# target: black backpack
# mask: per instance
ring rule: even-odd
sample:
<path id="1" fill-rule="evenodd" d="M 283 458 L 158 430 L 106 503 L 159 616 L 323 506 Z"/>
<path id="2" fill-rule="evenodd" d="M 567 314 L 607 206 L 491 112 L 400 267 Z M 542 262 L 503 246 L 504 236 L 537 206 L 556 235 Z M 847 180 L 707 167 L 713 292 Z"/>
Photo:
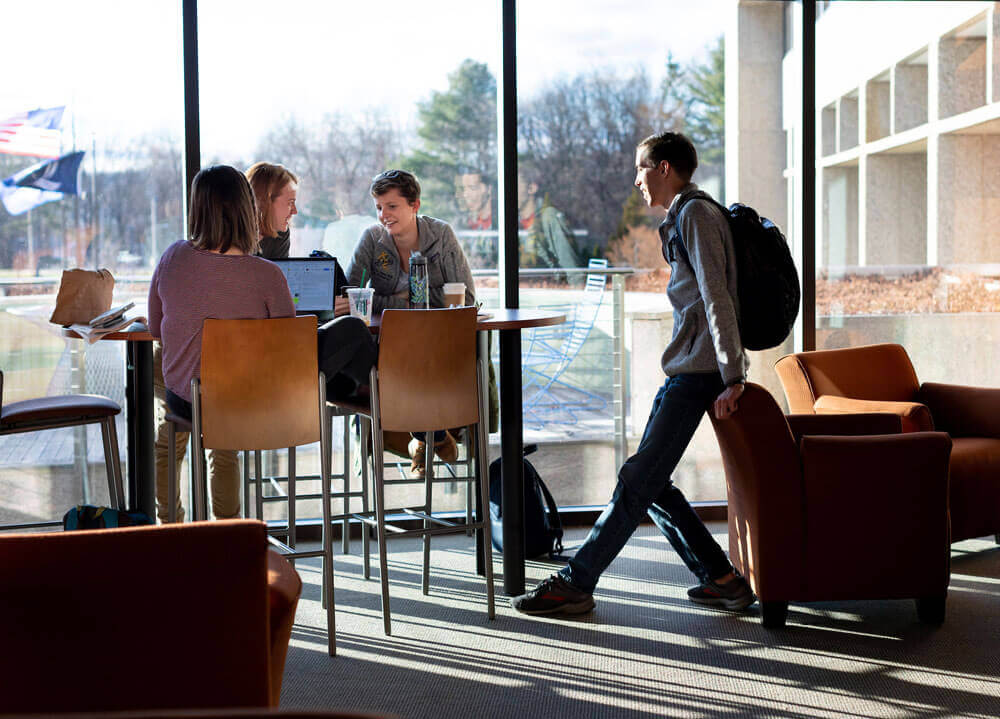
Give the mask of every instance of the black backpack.
<path id="1" fill-rule="evenodd" d="M 550 559 L 563 551 L 562 540 L 563 532 L 557 506 L 551 494 L 530 462 L 523 459 L 524 487 L 524 498 L 525 558 L 540 557 L 546 554 Z M 489 471 L 490 485 L 489 485 L 492 544 L 496 551 L 503 552 L 502 500 L 501 459 L 497 459 L 490 463 Z M 537 444 L 524 447 L 525 456 L 537 450 Z"/>
<path id="2" fill-rule="evenodd" d="M 678 209 L 678 214 L 691 199 L 705 199 L 719 207 L 727 218 L 734 241 L 734 251 L 737 267 L 737 290 L 739 305 L 739 327 L 741 342 L 745 349 L 756 351 L 772 348 L 782 343 L 790 333 L 798 313 L 800 294 L 799 278 L 787 241 L 778 227 L 767 218 L 760 217 L 753 208 L 734 202 L 728 209 L 706 194 L 700 192 L 691 195 Z M 684 258 L 690 263 L 686 251 L 683 247 Z"/>

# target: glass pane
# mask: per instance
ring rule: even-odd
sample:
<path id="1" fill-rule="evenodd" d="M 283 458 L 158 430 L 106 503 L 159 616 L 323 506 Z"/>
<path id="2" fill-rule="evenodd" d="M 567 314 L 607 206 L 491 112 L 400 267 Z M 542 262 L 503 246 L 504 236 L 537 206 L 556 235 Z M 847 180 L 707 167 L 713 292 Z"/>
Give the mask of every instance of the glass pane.
<path id="1" fill-rule="evenodd" d="M 181 234 L 181 129 L 180 2 L 123 3 L 100 0 L 84 3 L 60 0 L 41 5 L 26 3 L 4 8 L 6 28 L 38 28 L 39 32 L 6 32 L 5 45 L 8 57 L 26 59 L 5 76 L 0 111 L 6 142 L 0 142 L 0 179 L 11 177 L 37 163 L 50 162 L 30 189 L 5 189 L 0 217 L 0 356 L 4 404 L 45 395 L 85 392 L 107 395 L 124 404 L 123 346 L 106 341 L 86 348 L 81 341 L 64 339 L 58 327 L 49 323 L 62 268 L 109 268 L 116 277 L 114 303 L 145 299 L 151 267 L 165 244 Z M 108 501 L 100 428 L 92 426 L 0 437 L 0 521 L 55 519 L 80 500 L 106 505 Z M 119 415 L 118 436 L 124 452 L 124 415 Z M 78 168 L 71 161 L 83 152 Z"/>
<path id="2" fill-rule="evenodd" d="M 659 360 L 672 335 L 673 313 L 665 292 L 670 277 L 656 229 L 666 212 L 649 209 L 634 184 L 636 144 L 651 134 L 675 129 L 691 136 L 699 152 L 699 166 L 692 180 L 720 201 L 749 203 L 784 227 L 787 215 L 787 190 L 780 163 L 785 150 L 778 95 L 760 103 L 769 117 L 744 118 L 725 105 L 727 100 L 744 109 L 727 89 L 763 79 L 774 95 L 780 91 L 785 19 L 782 4 L 747 4 L 716 0 L 695 5 L 678 0 L 659 6 L 658 13 L 671 18 L 671 33 L 649 22 L 649 9 L 593 1 L 577 3 L 571 15 L 545 3 L 520 3 L 518 25 L 519 159 L 519 203 L 522 229 L 520 286 L 522 307 L 550 307 L 563 309 L 568 322 L 558 327 L 524 333 L 525 439 L 542 445 L 533 460 L 561 505 L 604 505 L 613 491 L 618 466 L 638 444 L 655 394 L 665 379 Z M 725 500 L 725 484 L 715 436 L 706 418 L 673 477 L 691 500 Z M 781 155 L 756 171 L 757 183 L 750 182 L 740 163 L 728 164 L 727 148 L 743 157 L 762 141 Z M 753 15 L 757 30 L 752 44 L 723 32 L 732 14 Z M 751 380 L 770 383 L 770 356 L 752 358 Z M 609 12 L 615 16 L 615 33 L 606 32 Z M 729 82 L 726 72 L 737 72 L 736 82 Z M 585 268 L 596 261 L 610 267 Z"/>
<path id="3" fill-rule="evenodd" d="M 995 160 L 1000 152 L 1000 130 L 991 118 L 997 109 L 998 61 L 991 49 L 998 33 L 992 16 L 981 5 L 958 3 L 867 3 L 863 11 L 852 3 L 832 2 L 817 25 L 817 101 L 825 113 L 817 167 L 817 192 L 822 202 L 817 224 L 817 349 L 824 349 L 887 342 L 903 344 L 921 381 L 943 381 L 977 385 L 995 385 L 996 338 L 1000 333 L 1000 237 Z M 851 43 L 879 50 L 845 58 L 840 49 L 849 37 Z M 889 38 L 877 29 L 889 20 L 902 31 Z M 827 70 L 836 56 L 837 75 Z M 861 81 L 844 84 L 847 76 Z"/>
<path id="4" fill-rule="evenodd" d="M 347 266 L 364 231 L 379 220 L 369 190 L 374 175 L 393 168 L 415 172 L 421 186 L 419 214 L 443 220 L 453 228 L 474 274 L 477 300 L 496 306 L 496 70 L 499 45 L 499 10 L 496 2 L 454 3 L 437 0 L 432 2 L 334 3 L 323 0 L 290 0 L 276 13 L 274 3 L 255 1 L 201 0 L 198 4 L 203 165 L 222 162 L 244 169 L 259 161 L 283 164 L 298 177 L 297 214 L 291 221 L 290 255 L 302 256 L 325 249 Z M 435 510 L 465 508 L 464 487 L 445 483 L 443 497 L 435 499 Z M 316 452 L 298 452 L 299 472 L 315 471 Z M 401 487 L 398 501 L 422 503 L 422 489 L 414 485 L 409 499 Z M 409 460 L 402 457 L 389 474 L 397 479 L 408 474 Z M 338 418 L 334 427 L 335 468 L 342 461 Z M 319 516 L 319 504 L 300 509 L 301 516 Z M 283 472 L 284 454 L 270 466 Z M 407 435 L 396 443 L 405 456 Z"/>

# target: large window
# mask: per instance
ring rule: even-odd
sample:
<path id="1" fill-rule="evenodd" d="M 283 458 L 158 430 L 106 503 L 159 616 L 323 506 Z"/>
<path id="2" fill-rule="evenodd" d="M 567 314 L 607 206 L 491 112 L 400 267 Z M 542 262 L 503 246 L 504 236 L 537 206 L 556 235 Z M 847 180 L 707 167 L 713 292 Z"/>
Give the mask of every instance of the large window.
<path id="1" fill-rule="evenodd" d="M 817 23 L 817 102 L 823 117 L 817 162 L 817 192 L 821 202 L 817 230 L 817 349 L 881 342 L 899 342 L 906 347 L 921 380 L 995 385 L 994 363 L 1000 301 L 1000 245 L 996 161 L 1000 154 L 998 59 L 988 50 L 996 44 L 997 29 L 994 3 L 867 3 L 865 8 L 834 1 Z M 842 48 L 847 37 L 853 45 L 877 47 L 879 52 L 855 54 L 845 66 Z M 879 30 L 889 22 L 898 30 L 889 37 Z M 826 70 L 833 63 L 841 71 L 835 74 Z"/>
<path id="2" fill-rule="evenodd" d="M 664 380 L 659 359 L 672 334 L 672 310 L 665 293 L 669 277 L 656 228 L 664 211 L 647 209 L 634 183 L 635 146 L 646 136 L 667 130 L 680 130 L 692 136 L 700 154 L 694 181 L 721 201 L 746 201 L 783 224 L 787 189 L 779 168 L 766 182 L 768 190 L 731 179 L 730 154 L 762 141 L 784 150 L 779 114 L 771 127 L 741 137 L 729 147 L 730 102 L 742 109 L 736 89 L 755 77 L 761 57 L 771 58 L 778 69 L 772 85 L 779 88 L 784 19 L 780 2 L 767 9 L 751 52 L 725 33 L 725 18 L 737 12 L 737 3 L 717 0 L 694 5 L 677 1 L 659 5 L 653 18 L 648 7 L 596 2 L 578 3 L 571 14 L 546 3 L 519 3 L 518 32 L 520 275 L 521 307 L 562 307 L 570 320 L 563 327 L 524 333 L 525 438 L 542 444 L 535 462 L 562 506 L 605 504 L 614 486 L 617 467 L 638 444 L 656 391 Z M 716 441 L 707 418 L 675 473 L 674 479 L 693 500 L 725 500 L 725 484 Z M 751 378 L 760 381 L 769 371 L 770 361 L 755 358 Z M 566 273 L 564 268 L 585 268 L 591 261 L 608 262 L 608 275 L 602 268 Z M 611 16 L 616 31 L 607 32 Z"/>
<path id="3" fill-rule="evenodd" d="M 397 167 L 416 173 L 422 188 L 420 213 L 450 222 L 476 275 L 478 300 L 496 306 L 497 234 L 495 220 L 497 204 L 496 75 L 499 47 L 499 5 L 494 1 L 458 4 L 447 2 L 332 3 L 325 0 L 292 0 L 276 11 L 273 3 L 200 0 L 198 4 L 202 165 L 219 162 L 245 169 L 258 160 L 283 164 L 299 177 L 298 212 L 291 225 L 291 255 L 300 257 L 320 248 L 338 257 L 346 268 L 363 231 L 377 221 L 369 186 L 375 174 Z M 434 509 L 465 508 L 465 496 L 458 486 L 446 485 Z M 298 453 L 304 471 L 314 471 L 318 452 Z M 410 463 L 401 457 L 399 472 L 390 468 L 391 478 L 404 477 Z M 272 460 L 271 470 L 283 470 L 283 453 Z M 413 486 L 414 500 L 423 489 Z"/>
<path id="4" fill-rule="evenodd" d="M 58 183 L 61 194 L 30 188 L 5 190 L 0 215 L 0 365 L 5 403 L 48 394 L 94 391 L 123 401 L 123 347 L 116 342 L 89 346 L 63 339 L 58 328 L 48 322 L 63 267 L 108 267 L 116 276 L 115 300 L 144 299 L 150 270 L 166 243 L 180 235 L 182 224 L 180 2 L 134 3 L 58 0 L 44 4 L 22 3 L 4 7 L 4 48 L 9 58 L 17 58 L 15 71 L 5 73 L 0 113 L 8 143 L 0 143 L 0 179 L 8 178 L 38 163 L 49 163 L 43 178 Z M 63 429 L 0 438 L 0 521 L 56 517 L 80 499 L 108 503 L 100 431 L 96 428 Z M 124 418 L 119 416 L 119 438 L 124 443 Z"/>

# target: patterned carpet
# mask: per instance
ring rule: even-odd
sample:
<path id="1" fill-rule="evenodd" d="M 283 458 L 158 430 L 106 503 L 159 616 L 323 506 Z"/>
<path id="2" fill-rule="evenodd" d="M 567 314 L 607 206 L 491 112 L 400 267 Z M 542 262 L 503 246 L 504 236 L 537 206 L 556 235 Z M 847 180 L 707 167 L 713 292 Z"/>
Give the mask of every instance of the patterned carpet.
<path id="1" fill-rule="evenodd" d="M 335 556 L 338 657 L 327 657 L 323 615 L 319 605 L 319 564 L 306 561 L 297 565 L 306 585 L 287 661 L 282 706 L 289 708 L 336 708 L 392 714 L 401 717 L 869 717 L 992 717 L 1000 714 L 1000 664 L 995 647 L 1000 633 L 1000 548 L 985 539 L 955 544 L 946 625 L 937 629 L 918 624 L 912 601 L 893 601 L 792 605 L 785 630 L 763 630 L 757 606 L 739 616 L 697 607 L 685 599 L 691 576 L 656 529 L 643 526 L 602 579 L 594 613 L 579 619 L 528 618 L 513 612 L 498 587 L 497 620 L 487 621 L 484 581 L 475 575 L 471 541 L 463 535 L 434 541 L 431 596 L 420 595 L 420 545 L 408 539 L 392 541 L 389 558 L 394 636 L 382 634 L 377 573 L 367 583 L 362 577 L 358 541 L 349 556 Z M 529 586 L 561 565 L 530 561 L 527 571 Z M 586 529 L 570 531 L 570 545 L 583 539 Z M 712 525 L 724 547 L 724 524 Z"/>

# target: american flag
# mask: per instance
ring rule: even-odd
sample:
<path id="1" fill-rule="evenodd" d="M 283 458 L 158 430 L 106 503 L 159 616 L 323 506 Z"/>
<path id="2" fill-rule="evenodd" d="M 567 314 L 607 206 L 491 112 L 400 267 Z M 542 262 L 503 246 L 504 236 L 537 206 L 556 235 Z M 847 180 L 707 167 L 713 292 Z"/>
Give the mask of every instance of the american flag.
<path id="1" fill-rule="evenodd" d="M 16 115 L 0 122 L 0 153 L 33 156 L 47 158 L 59 157 L 61 133 L 60 127 L 65 106 L 55 108 L 37 109 Z"/>

